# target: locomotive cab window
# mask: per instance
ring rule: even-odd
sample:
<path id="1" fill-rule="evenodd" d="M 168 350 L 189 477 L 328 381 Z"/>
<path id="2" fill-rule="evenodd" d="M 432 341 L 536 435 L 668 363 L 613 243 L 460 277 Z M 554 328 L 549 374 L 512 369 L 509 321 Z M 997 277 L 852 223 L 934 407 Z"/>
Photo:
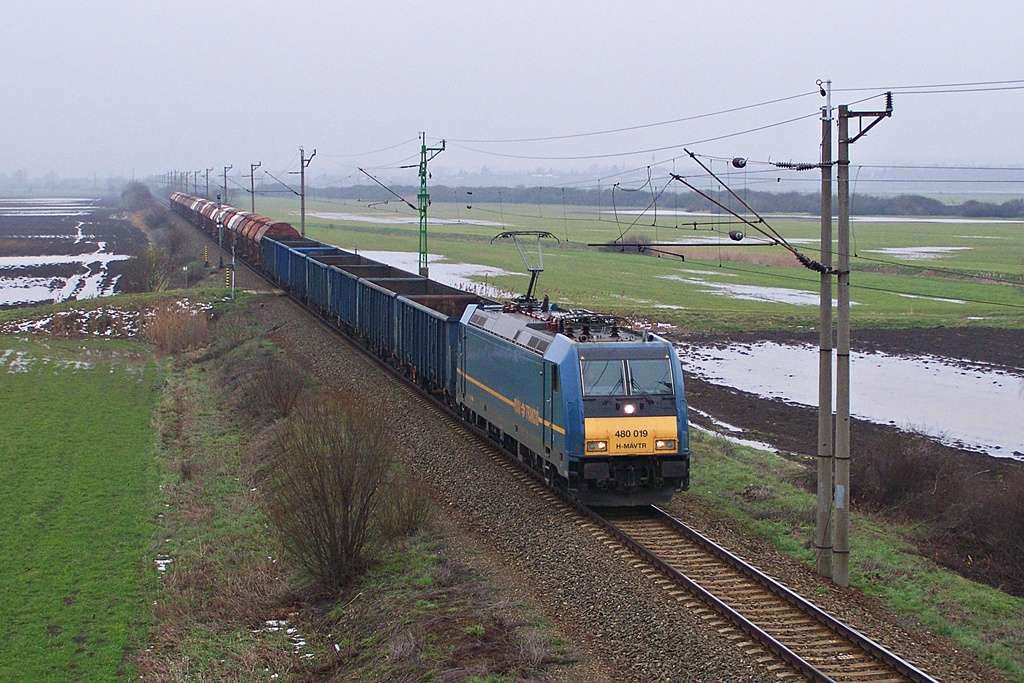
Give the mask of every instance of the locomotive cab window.
<path id="1" fill-rule="evenodd" d="M 582 360 L 581 364 L 583 387 L 583 395 L 588 396 L 620 396 L 626 394 L 625 371 L 623 360 Z"/>
<path id="2" fill-rule="evenodd" d="M 560 393 L 559 370 L 557 365 L 551 365 L 551 388 L 553 393 Z"/>
<path id="3" fill-rule="evenodd" d="M 672 375 L 672 368 L 668 359 L 640 360 L 627 360 L 630 382 L 630 393 L 644 395 L 670 395 L 674 393 Z"/>

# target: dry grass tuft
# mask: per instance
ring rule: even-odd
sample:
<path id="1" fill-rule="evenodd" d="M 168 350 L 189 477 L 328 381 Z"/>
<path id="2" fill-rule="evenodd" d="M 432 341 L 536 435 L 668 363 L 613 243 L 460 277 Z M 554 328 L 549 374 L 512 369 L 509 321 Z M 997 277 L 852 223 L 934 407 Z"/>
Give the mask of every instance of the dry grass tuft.
<path id="1" fill-rule="evenodd" d="M 170 303 L 157 308 L 144 326 L 144 336 L 163 353 L 174 354 L 203 347 L 210 342 L 211 337 L 206 312 L 186 308 L 176 303 Z"/>

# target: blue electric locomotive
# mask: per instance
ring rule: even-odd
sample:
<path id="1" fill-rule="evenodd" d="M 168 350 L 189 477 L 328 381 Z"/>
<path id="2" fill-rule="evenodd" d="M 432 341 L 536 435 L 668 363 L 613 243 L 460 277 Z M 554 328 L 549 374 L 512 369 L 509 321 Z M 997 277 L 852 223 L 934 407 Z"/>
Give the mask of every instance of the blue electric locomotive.
<path id="1" fill-rule="evenodd" d="M 680 362 L 672 346 L 660 337 L 619 327 L 615 318 L 580 310 L 537 312 L 533 307 L 469 305 L 460 322 L 456 401 L 464 416 L 544 475 L 546 480 L 566 489 L 585 504 L 600 506 L 649 504 L 668 500 L 676 489 L 689 488 L 689 462 L 687 410 Z"/>

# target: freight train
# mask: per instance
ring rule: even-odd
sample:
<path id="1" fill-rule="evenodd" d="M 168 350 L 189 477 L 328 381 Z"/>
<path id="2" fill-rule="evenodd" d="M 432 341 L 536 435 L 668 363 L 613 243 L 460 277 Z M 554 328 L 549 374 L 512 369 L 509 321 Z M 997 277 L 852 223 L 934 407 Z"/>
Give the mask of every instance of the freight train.
<path id="1" fill-rule="evenodd" d="M 617 318 L 580 309 L 563 309 L 523 297 L 503 304 L 338 248 L 302 237 L 288 224 L 178 192 L 170 196 L 173 209 L 226 248 L 234 248 L 245 260 L 380 359 L 387 362 L 537 472 L 551 485 L 565 490 L 583 503 L 594 506 L 630 506 L 663 502 L 689 485 L 688 418 L 680 360 L 669 342 L 655 334 L 628 329 Z"/>

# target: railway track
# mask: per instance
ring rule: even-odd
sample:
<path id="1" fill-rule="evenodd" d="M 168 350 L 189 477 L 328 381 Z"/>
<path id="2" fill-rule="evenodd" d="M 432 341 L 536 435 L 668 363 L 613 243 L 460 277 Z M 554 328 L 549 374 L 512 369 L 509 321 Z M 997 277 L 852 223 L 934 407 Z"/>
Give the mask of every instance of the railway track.
<path id="1" fill-rule="evenodd" d="M 522 480 L 552 505 L 562 505 L 568 514 L 578 514 L 579 525 L 599 537 L 612 553 L 639 558 L 640 569 L 680 600 L 683 608 L 701 613 L 701 602 L 730 623 L 758 649 L 768 649 L 781 662 L 775 673 L 778 680 L 808 680 L 824 682 L 891 683 L 939 683 L 935 679 L 823 611 L 704 536 L 656 507 L 594 510 L 545 485 L 539 475 L 505 451 L 483 431 L 464 422 L 413 383 L 324 320 L 318 313 L 290 295 L 290 301 L 410 387 L 425 409 L 447 418 L 455 429 L 473 434 L 493 448 L 481 448 L 481 453 L 499 457 L 505 469 Z M 243 264 L 251 273 L 265 280 L 261 273 Z"/>
<path id="2" fill-rule="evenodd" d="M 648 562 L 652 563 L 669 579 L 708 605 L 792 666 L 804 676 L 814 681 L 877 683 L 937 683 L 935 679 L 833 617 L 720 546 L 657 507 L 592 511 L 595 520 Z"/>

